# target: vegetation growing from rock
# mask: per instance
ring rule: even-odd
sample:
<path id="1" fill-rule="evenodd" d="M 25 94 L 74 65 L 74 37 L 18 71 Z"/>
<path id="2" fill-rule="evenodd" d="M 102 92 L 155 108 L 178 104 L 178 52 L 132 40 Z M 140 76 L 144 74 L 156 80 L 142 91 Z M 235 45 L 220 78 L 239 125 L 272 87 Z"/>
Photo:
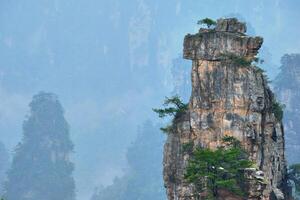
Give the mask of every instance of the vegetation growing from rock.
<path id="1" fill-rule="evenodd" d="M 163 104 L 164 108 L 156 109 L 154 109 L 152 110 L 158 114 L 160 118 L 163 118 L 168 116 L 172 116 L 173 118 L 173 120 L 179 117 L 184 113 L 186 112 L 188 108 L 188 104 L 186 104 L 181 101 L 179 96 L 175 95 L 175 96 L 168 98 L 167 96 Z M 161 130 L 166 133 L 170 133 L 173 129 L 173 122 L 172 124 L 165 127 L 162 127 Z"/>
<path id="2" fill-rule="evenodd" d="M 216 21 L 209 18 L 205 18 L 200 20 L 196 23 L 199 25 L 205 25 L 208 27 L 206 28 L 211 28 L 211 27 L 216 25 L 217 24 Z"/>
<path id="3" fill-rule="evenodd" d="M 154 112 L 158 113 L 160 118 L 163 118 L 169 115 L 170 116 L 178 117 L 188 109 L 188 104 L 185 104 L 181 101 L 179 96 L 176 95 L 170 98 L 166 97 L 166 98 L 163 105 L 166 108 L 158 109 L 153 109 Z M 172 106 L 168 107 L 166 107 L 170 105 Z"/>
<path id="4" fill-rule="evenodd" d="M 281 121 L 283 118 L 285 105 L 280 103 L 274 99 L 272 103 L 272 112 L 274 113 L 275 117 L 278 121 Z"/>
<path id="5" fill-rule="evenodd" d="M 194 143 L 192 142 L 187 142 L 189 143 L 184 143 L 182 146 L 182 151 L 186 153 L 191 153 L 193 150 Z"/>
<path id="6" fill-rule="evenodd" d="M 253 65 L 252 64 L 253 63 L 257 64 L 252 67 L 256 67 L 257 70 L 261 72 L 264 72 L 260 67 L 256 66 L 258 64 L 262 64 L 264 61 L 264 60 L 257 57 L 254 57 L 250 59 L 244 56 L 239 56 L 232 53 L 225 53 L 221 54 L 221 60 L 229 61 L 230 62 L 235 65 L 242 67 L 249 67 Z"/>
<path id="7" fill-rule="evenodd" d="M 262 74 L 264 79 L 269 85 L 271 82 L 268 77 L 268 76 L 264 74 L 265 72 L 263 69 L 256 65 L 261 64 L 265 61 L 264 60 L 257 57 L 251 58 L 253 59 L 249 59 L 247 58 L 242 56 L 238 56 L 234 54 L 230 53 L 226 53 L 221 55 L 221 59 L 228 62 L 228 61 L 232 63 L 234 65 L 241 67 L 250 67 L 254 68 L 257 72 Z"/>
<path id="8" fill-rule="evenodd" d="M 164 127 L 161 127 L 160 129 L 162 132 L 167 134 L 172 132 L 174 130 L 173 125 L 174 124 L 170 124 Z"/>
<path id="9" fill-rule="evenodd" d="M 238 184 L 243 180 L 243 176 L 241 172 L 244 169 L 252 166 L 253 162 L 247 159 L 247 154 L 242 147 L 240 142 L 233 137 L 224 137 L 223 140 L 224 146 L 219 147 L 215 150 L 204 148 L 197 148 L 192 154 L 192 156 L 188 163 L 187 170 L 186 168 L 185 178 L 189 183 L 193 183 L 197 189 L 198 193 L 205 193 L 206 199 L 214 199 L 218 196 L 218 192 L 220 189 L 224 189 L 234 193 L 240 196 L 244 195 L 243 189 Z"/>
<path id="10" fill-rule="evenodd" d="M 230 53 L 225 53 L 221 55 L 221 59 L 227 61 L 231 62 L 234 66 L 235 65 L 242 67 L 246 67 L 251 66 L 251 64 L 253 60 L 249 60 L 245 57 L 241 56 L 238 56 L 234 54 Z"/>

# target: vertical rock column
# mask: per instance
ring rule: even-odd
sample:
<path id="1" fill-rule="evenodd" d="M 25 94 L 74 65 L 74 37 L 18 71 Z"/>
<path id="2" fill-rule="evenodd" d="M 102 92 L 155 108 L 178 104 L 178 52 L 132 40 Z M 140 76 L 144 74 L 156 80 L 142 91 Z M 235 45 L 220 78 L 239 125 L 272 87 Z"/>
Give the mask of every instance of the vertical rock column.
<path id="1" fill-rule="evenodd" d="M 273 94 L 269 88 L 262 72 L 257 68 L 250 65 L 246 66 L 225 57 L 229 55 L 233 58 L 244 58 L 249 61 L 255 57 L 263 42 L 262 37 L 250 37 L 246 35 L 246 25 L 234 19 L 220 19 L 214 29 L 200 29 L 199 33 L 192 35 L 188 34 L 184 40 L 184 58 L 193 60 L 192 73 L 192 91 L 188 111 L 179 118 L 174 120 L 174 131 L 168 135 L 164 153 L 164 178 L 169 200 L 178 200 L 197 199 L 198 195 L 193 186 L 184 180 L 185 169 L 192 152 L 184 151 L 183 144 L 192 143 L 194 149 L 199 146 L 207 148 L 216 149 L 224 136 L 233 136 L 240 140 L 252 160 L 256 163 L 256 167 L 246 172 L 249 182 L 247 188 L 249 195 L 248 199 L 284 199 L 284 187 L 286 183 L 286 164 L 284 152 L 284 134 L 281 121 L 276 118 L 272 110 L 273 101 Z M 224 194 L 220 199 L 240 198 Z"/>
<path id="2" fill-rule="evenodd" d="M 286 151 L 288 156 L 287 159 L 289 164 L 300 163 L 300 154 L 299 156 L 300 148 L 300 106 L 299 102 L 300 96 L 300 54 L 287 54 L 282 57 L 281 62 L 282 64 L 280 72 L 275 80 L 274 89 L 277 96 L 279 100 L 285 104 L 284 126 L 285 130 L 286 140 Z"/>

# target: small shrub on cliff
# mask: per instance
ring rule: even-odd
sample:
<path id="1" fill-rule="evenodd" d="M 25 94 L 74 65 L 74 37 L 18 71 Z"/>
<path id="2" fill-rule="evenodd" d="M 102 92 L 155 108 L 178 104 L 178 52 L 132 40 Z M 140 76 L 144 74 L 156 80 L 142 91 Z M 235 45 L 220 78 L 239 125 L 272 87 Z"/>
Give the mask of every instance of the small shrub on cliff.
<path id="1" fill-rule="evenodd" d="M 233 63 L 235 65 L 243 67 L 247 67 L 251 66 L 253 62 L 256 64 L 261 64 L 265 61 L 264 60 L 257 57 L 255 57 L 251 59 L 247 58 L 243 56 L 238 56 L 232 53 L 223 53 L 225 54 L 221 54 L 221 59 L 226 60 L 224 61 L 229 61 Z M 252 66 L 255 66 L 258 71 L 262 72 L 264 71 L 260 68 L 254 65 Z"/>
<path id="2" fill-rule="evenodd" d="M 166 108 L 158 109 L 153 109 L 154 112 L 158 113 L 160 118 L 163 118 L 169 115 L 170 116 L 179 117 L 182 113 L 186 111 L 188 107 L 188 104 L 184 104 L 177 95 L 170 98 L 166 97 L 166 98 L 163 105 Z"/>
<path id="3" fill-rule="evenodd" d="M 169 116 L 173 116 L 174 118 L 175 119 L 181 116 L 188 108 L 188 104 L 183 104 L 179 97 L 179 96 L 176 95 L 170 98 L 166 97 L 166 98 L 163 105 L 165 107 L 163 108 L 157 109 L 153 109 L 154 112 L 158 113 L 159 117 L 162 118 Z M 162 131 L 166 133 L 168 133 L 172 132 L 173 128 L 173 126 L 172 124 L 165 127 L 161 128 Z"/>
<path id="4" fill-rule="evenodd" d="M 199 25 L 206 25 L 208 29 L 209 28 L 212 26 L 215 26 L 217 24 L 216 21 L 213 20 L 209 18 L 205 18 L 200 20 L 196 23 Z"/>
<path id="5" fill-rule="evenodd" d="M 247 159 L 247 155 L 241 146 L 240 142 L 233 137 L 224 137 L 223 140 L 224 146 L 220 147 L 215 150 L 208 149 L 204 148 L 197 148 L 193 153 L 189 162 L 186 170 L 185 179 L 190 183 L 194 184 L 199 193 L 206 193 L 206 199 L 214 199 L 218 196 L 218 192 L 220 189 L 224 189 L 234 193 L 240 196 L 244 195 L 243 191 L 239 184 L 243 179 L 243 174 L 242 176 L 241 171 L 253 165 L 253 162 Z"/>
<path id="6" fill-rule="evenodd" d="M 256 71 L 257 72 L 263 74 L 265 73 L 265 70 L 260 67 L 253 65 L 253 67 Z"/>
<path id="7" fill-rule="evenodd" d="M 241 56 L 238 56 L 234 54 L 230 53 L 224 53 L 226 54 L 222 54 L 221 57 L 223 60 L 232 62 L 232 64 L 243 67 L 247 67 L 250 66 L 253 61 L 254 60 L 249 60 L 245 57 Z"/>
<path id="8" fill-rule="evenodd" d="M 275 117 L 278 121 L 281 121 L 283 118 L 284 111 L 285 105 L 278 102 L 274 99 L 272 105 L 272 112 L 274 113 Z"/>
<path id="9" fill-rule="evenodd" d="M 194 143 L 192 142 L 187 142 L 189 143 L 184 143 L 182 146 L 182 151 L 186 153 L 191 153 L 193 150 Z"/>
<path id="10" fill-rule="evenodd" d="M 161 127 L 160 130 L 165 133 L 167 134 L 173 132 L 174 128 L 173 130 L 173 125 L 171 124 L 169 125 L 168 125 L 165 127 Z"/>

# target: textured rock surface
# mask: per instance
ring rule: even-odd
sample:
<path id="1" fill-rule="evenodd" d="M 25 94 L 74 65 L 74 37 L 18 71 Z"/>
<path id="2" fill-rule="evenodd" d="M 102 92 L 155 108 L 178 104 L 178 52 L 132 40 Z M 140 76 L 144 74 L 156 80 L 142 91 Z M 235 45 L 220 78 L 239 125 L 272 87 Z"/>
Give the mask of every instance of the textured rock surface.
<path id="1" fill-rule="evenodd" d="M 244 34 L 246 28 L 245 24 L 236 21 L 236 19 L 231 19 L 227 20 L 219 20 L 215 29 L 200 29 L 199 33 L 194 35 L 189 34 L 185 37 L 184 42 L 184 56 L 186 59 L 197 60 L 202 60 L 215 61 L 220 60 L 223 54 L 228 53 L 233 54 L 237 56 L 243 56 L 251 58 L 256 55 L 258 51 L 262 44 L 263 40 L 261 37 L 249 37 Z"/>
<path id="2" fill-rule="evenodd" d="M 262 43 L 262 38 L 258 37 L 254 38 L 242 34 L 246 29 L 245 25 L 233 19 L 219 20 L 215 30 L 208 30 L 202 29 L 198 34 L 185 36 L 184 45 L 184 57 L 193 61 L 192 74 L 192 94 L 190 99 L 188 111 L 179 118 L 174 120 L 174 131 L 169 134 L 165 147 L 164 158 L 164 179 L 169 200 L 179 200 L 196 199 L 197 194 L 194 189 L 193 185 L 187 183 L 184 179 L 185 169 L 191 152 L 183 152 L 183 145 L 192 142 L 195 147 L 200 146 L 214 149 L 219 145 L 222 137 L 226 135 L 238 138 L 249 153 L 250 157 L 257 165 L 257 169 L 250 169 L 244 174 L 248 180 L 246 184 L 249 195 L 248 199 L 270 199 L 272 194 L 276 194 L 278 200 L 284 192 L 286 169 L 284 150 L 284 134 L 281 122 L 277 120 L 272 112 L 272 104 L 273 94 L 269 89 L 262 73 L 253 67 L 243 67 L 221 59 L 220 54 L 229 53 L 250 58 L 256 55 Z M 221 195 L 220 199 L 241 199 L 225 191 L 220 191 Z"/>
<path id="3" fill-rule="evenodd" d="M 282 63 L 281 70 L 279 74 L 276 78 L 274 87 L 277 97 L 280 101 L 286 105 L 284 119 L 284 123 L 286 139 L 286 146 L 287 158 L 289 163 L 300 163 L 300 122 L 300 105 L 299 101 L 300 97 L 300 54 L 290 54 L 282 56 Z"/>

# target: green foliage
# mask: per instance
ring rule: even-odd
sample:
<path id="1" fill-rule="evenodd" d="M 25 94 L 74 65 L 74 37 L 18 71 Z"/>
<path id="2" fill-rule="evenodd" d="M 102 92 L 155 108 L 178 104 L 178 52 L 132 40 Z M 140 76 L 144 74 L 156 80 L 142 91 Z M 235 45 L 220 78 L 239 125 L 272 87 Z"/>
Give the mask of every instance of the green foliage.
<path id="1" fill-rule="evenodd" d="M 185 113 L 188 108 L 188 104 L 183 104 L 179 97 L 179 96 L 176 95 L 170 98 L 166 97 L 166 98 L 163 105 L 164 107 L 165 108 L 157 109 L 153 109 L 154 112 L 158 113 L 159 117 L 162 118 L 166 117 L 167 116 L 173 116 L 174 118 L 175 119 L 179 117 L 184 113 Z M 173 128 L 173 126 L 172 124 L 165 127 L 161 128 L 162 131 L 166 133 L 168 133 L 172 132 Z"/>
<path id="2" fill-rule="evenodd" d="M 265 61 L 264 60 L 257 57 L 255 57 L 251 59 L 242 56 L 238 56 L 232 53 L 223 53 L 225 54 L 221 54 L 221 59 L 227 61 L 228 61 L 234 65 L 242 67 L 251 67 L 257 71 L 258 73 L 262 73 L 264 78 L 265 79 L 267 83 L 271 83 L 271 82 L 266 75 L 263 74 L 265 71 L 259 67 L 255 65 L 256 64 L 261 64 Z M 255 64 L 251 64 L 254 62 Z"/>
<path id="3" fill-rule="evenodd" d="M 273 100 L 272 107 L 272 111 L 274 114 L 277 120 L 280 121 L 284 118 L 283 117 L 285 105 L 278 102 L 274 99 Z"/>
<path id="4" fill-rule="evenodd" d="M 200 20 L 196 23 L 199 25 L 206 25 L 208 29 L 209 28 L 212 26 L 215 26 L 217 24 L 216 21 L 213 20 L 209 18 L 205 18 Z"/>
<path id="5" fill-rule="evenodd" d="M 265 73 L 265 70 L 259 67 L 256 67 L 257 72 L 261 73 Z"/>
<path id="6" fill-rule="evenodd" d="M 193 150 L 194 143 L 192 142 L 187 142 L 189 143 L 184 143 L 182 146 L 182 151 L 188 153 L 192 152 Z"/>
<path id="7" fill-rule="evenodd" d="M 221 59 L 228 61 L 230 61 L 232 64 L 243 67 L 247 67 L 251 66 L 253 62 L 256 64 L 261 64 L 265 61 L 264 60 L 257 57 L 255 57 L 251 59 L 241 56 L 238 56 L 232 53 L 223 53 L 225 54 L 221 54 Z M 264 72 L 261 68 L 256 66 L 256 69 L 259 71 Z"/>
<path id="8" fill-rule="evenodd" d="M 184 104 L 177 95 L 170 98 L 166 97 L 166 98 L 163 105 L 166 108 L 158 109 L 153 109 L 154 112 L 158 113 L 160 118 L 163 118 L 169 115 L 170 116 L 178 117 L 188 109 L 188 104 Z M 171 107 L 166 107 L 169 106 Z"/>
<path id="9" fill-rule="evenodd" d="M 239 140 L 232 136 L 225 136 L 222 138 L 222 142 L 225 143 L 225 146 L 228 147 L 240 148 L 241 146 L 241 142 Z"/>
<path id="10" fill-rule="evenodd" d="M 299 164 L 295 164 L 290 166 L 288 170 L 288 177 L 289 181 L 293 182 L 295 186 L 296 192 L 299 196 L 300 194 L 300 162 Z"/>
<path id="11" fill-rule="evenodd" d="M 205 191 L 208 192 L 209 196 L 217 197 L 219 189 L 225 189 L 230 191 L 238 195 L 243 196 L 244 194 L 238 183 L 243 180 L 243 176 L 240 172 L 244 169 L 252 166 L 254 162 L 247 160 L 247 155 L 241 146 L 240 142 L 236 139 L 232 137 L 224 137 L 223 141 L 225 145 L 214 150 L 203 148 L 198 148 L 194 151 L 190 160 L 187 167 L 185 178 L 189 183 L 193 183 L 197 189 L 200 193 Z"/>
<path id="12" fill-rule="evenodd" d="M 233 64 L 238 66 L 245 67 L 251 66 L 252 60 L 248 60 L 247 58 L 242 56 L 238 56 L 232 53 L 224 53 L 226 54 L 222 54 L 221 57 L 224 60 L 229 61 Z"/>
<path id="13" fill-rule="evenodd" d="M 173 132 L 173 125 L 171 124 L 172 125 L 168 125 L 165 127 L 161 127 L 160 130 L 165 133 L 168 134 L 172 132 Z"/>

